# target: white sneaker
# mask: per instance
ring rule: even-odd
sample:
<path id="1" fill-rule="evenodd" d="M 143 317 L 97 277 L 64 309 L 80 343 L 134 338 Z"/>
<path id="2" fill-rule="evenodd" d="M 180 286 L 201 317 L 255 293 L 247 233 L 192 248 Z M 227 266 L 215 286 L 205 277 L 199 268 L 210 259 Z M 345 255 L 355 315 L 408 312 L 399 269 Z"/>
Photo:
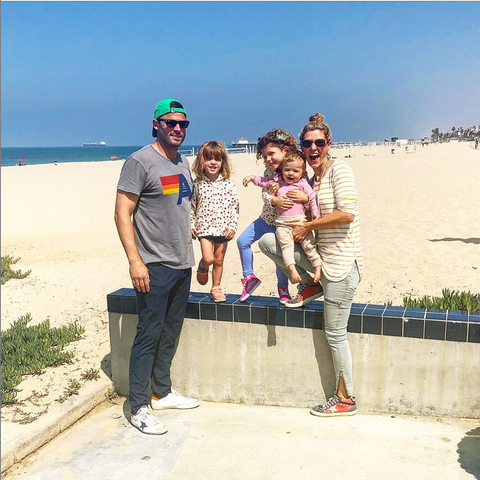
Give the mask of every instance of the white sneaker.
<path id="1" fill-rule="evenodd" d="M 146 434 L 160 435 L 166 433 L 168 430 L 166 426 L 157 418 L 153 414 L 150 410 L 149 410 L 147 404 L 139 409 L 135 415 L 131 414 L 131 423 L 142 432 Z"/>
<path id="2" fill-rule="evenodd" d="M 160 399 L 152 396 L 151 405 L 152 409 L 185 409 L 197 408 L 200 404 L 199 400 L 183 396 L 172 388 L 170 393 L 167 396 Z"/>

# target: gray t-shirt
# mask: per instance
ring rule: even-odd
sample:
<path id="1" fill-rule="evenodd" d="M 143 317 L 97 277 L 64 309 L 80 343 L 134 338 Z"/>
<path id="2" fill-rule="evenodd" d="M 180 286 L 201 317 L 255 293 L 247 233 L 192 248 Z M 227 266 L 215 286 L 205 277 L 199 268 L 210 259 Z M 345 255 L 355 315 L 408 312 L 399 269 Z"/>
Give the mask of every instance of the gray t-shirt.
<path id="1" fill-rule="evenodd" d="M 171 160 L 158 153 L 150 144 L 133 153 L 126 161 L 123 166 L 117 188 L 119 190 L 139 195 L 139 200 L 133 214 L 133 222 L 136 244 L 142 259 L 145 264 L 157 262 L 174 269 L 182 269 L 191 267 L 195 264 L 192 242 L 190 220 L 191 201 L 193 190 L 193 183 L 188 161 L 184 155 L 178 154 L 175 160 Z"/>

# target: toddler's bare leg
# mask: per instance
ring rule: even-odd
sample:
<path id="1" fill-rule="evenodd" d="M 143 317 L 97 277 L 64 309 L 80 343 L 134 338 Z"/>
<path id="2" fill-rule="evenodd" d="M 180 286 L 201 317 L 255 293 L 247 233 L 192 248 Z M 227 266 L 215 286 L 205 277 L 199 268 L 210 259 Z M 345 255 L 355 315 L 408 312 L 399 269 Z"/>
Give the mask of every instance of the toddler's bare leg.
<path id="1" fill-rule="evenodd" d="M 289 270 L 292 283 L 298 283 L 302 280 L 296 268 L 295 264 L 292 264 L 287 266 L 288 270 Z"/>

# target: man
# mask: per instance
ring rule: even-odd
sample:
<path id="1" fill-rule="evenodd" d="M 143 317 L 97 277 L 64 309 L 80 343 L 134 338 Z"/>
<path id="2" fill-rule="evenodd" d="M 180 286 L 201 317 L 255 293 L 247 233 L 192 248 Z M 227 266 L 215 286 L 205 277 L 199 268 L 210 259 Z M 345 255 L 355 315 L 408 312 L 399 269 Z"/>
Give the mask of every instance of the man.
<path id="1" fill-rule="evenodd" d="M 181 331 L 188 300 L 194 259 L 190 223 L 190 212 L 193 185 L 188 160 L 177 152 L 184 140 L 189 123 L 183 105 L 174 99 L 168 98 L 160 101 L 155 108 L 152 133 L 157 140 L 134 153 L 125 161 L 117 187 L 115 218 L 118 232 L 129 262 L 131 280 L 136 291 L 139 322 L 131 353 L 129 376 L 129 398 L 131 409 L 131 423 L 145 434 L 166 434 L 167 427 L 155 417 L 149 408 L 150 403 L 152 409 L 179 408 L 185 409 L 199 407 L 199 400 L 182 396 L 171 387 L 170 370 L 176 341 Z M 150 382 L 152 393 L 150 400 L 149 391 Z"/>

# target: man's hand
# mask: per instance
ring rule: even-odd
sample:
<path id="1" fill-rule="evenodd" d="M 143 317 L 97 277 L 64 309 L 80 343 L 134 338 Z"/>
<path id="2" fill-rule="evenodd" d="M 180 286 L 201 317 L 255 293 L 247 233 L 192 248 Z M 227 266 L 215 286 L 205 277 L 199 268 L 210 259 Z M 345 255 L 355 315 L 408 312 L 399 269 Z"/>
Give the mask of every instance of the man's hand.
<path id="1" fill-rule="evenodd" d="M 149 278 L 148 269 L 144 263 L 140 261 L 130 264 L 130 274 L 134 288 L 144 293 L 148 293 L 150 289 L 150 285 Z"/>

